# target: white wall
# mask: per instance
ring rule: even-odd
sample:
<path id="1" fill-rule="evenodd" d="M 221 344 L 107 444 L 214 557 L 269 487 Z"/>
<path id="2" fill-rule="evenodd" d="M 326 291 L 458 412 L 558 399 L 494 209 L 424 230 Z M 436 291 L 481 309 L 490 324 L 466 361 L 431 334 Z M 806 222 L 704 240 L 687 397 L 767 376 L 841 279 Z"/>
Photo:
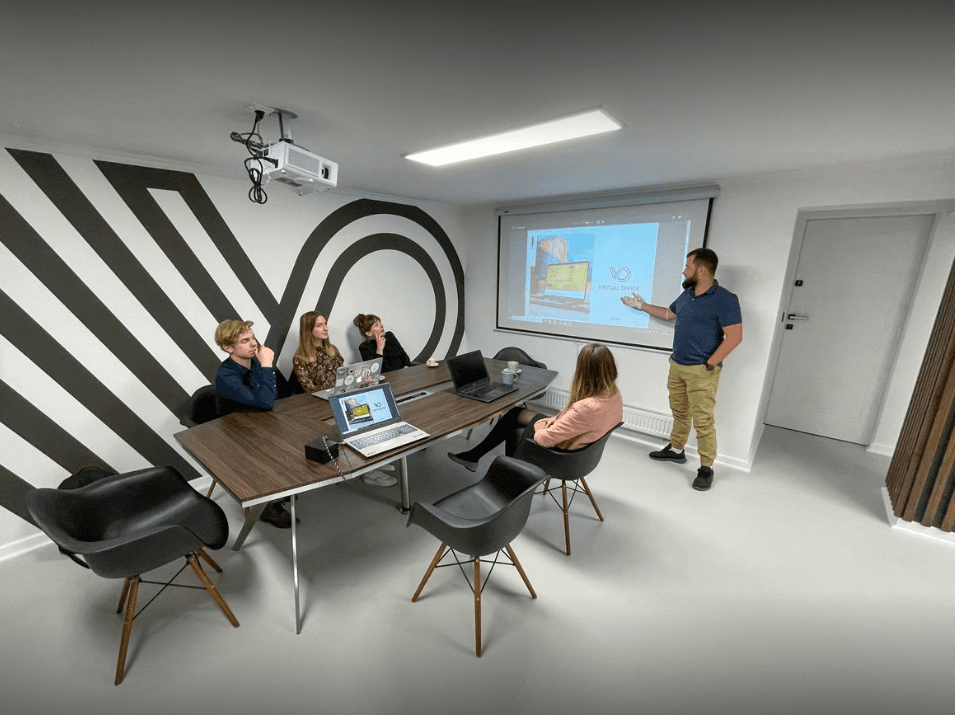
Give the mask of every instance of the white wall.
<path id="1" fill-rule="evenodd" d="M 955 199 L 955 155 L 896 162 L 839 167 L 831 169 L 715 180 L 722 192 L 714 204 L 708 244 L 720 256 L 719 281 L 739 296 L 744 318 L 744 343 L 727 359 L 720 385 L 716 415 L 721 463 L 749 469 L 758 443 L 775 359 L 774 345 L 798 213 L 803 210 Z M 566 388 L 572 375 L 577 345 L 566 341 L 499 332 L 494 330 L 497 246 L 495 206 L 470 207 L 467 214 L 468 249 L 467 280 L 467 347 L 480 347 L 487 355 L 506 345 L 521 345 L 533 356 L 562 372 L 554 387 Z M 873 441 L 873 448 L 885 452 L 895 445 L 950 267 L 955 256 L 955 222 L 947 217 L 934 230 L 908 322 L 900 339 L 899 358 L 891 376 L 881 417 Z M 621 374 L 619 381 L 626 405 L 669 413 L 666 388 L 667 358 L 663 353 L 613 347 Z"/>

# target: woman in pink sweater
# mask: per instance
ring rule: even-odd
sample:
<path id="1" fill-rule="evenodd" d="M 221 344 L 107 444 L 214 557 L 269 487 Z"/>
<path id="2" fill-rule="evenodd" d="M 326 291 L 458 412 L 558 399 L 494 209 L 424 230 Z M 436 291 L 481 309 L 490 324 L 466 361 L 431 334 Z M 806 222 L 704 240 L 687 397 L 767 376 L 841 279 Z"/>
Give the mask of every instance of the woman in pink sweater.
<path id="1" fill-rule="evenodd" d="M 587 344 L 579 353 L 567 407 L 554 417 L 546 417 L 521 407 L 512 408 L 500 418 L 480 444 L 469 450 L 455 454 L 449 453 L 451 459 L 472 471 L 476 471 L 479 459 L 500 444 L 505 442 L 505 454 L 513 455 L 521 438 L 531 438 L 542 446 L 570 450 L 579 449 L 599 439 L 622 420 L 622 397 L 616 386 L 617 370 L 613 356 L 609 349 L 599 344 Z"/>

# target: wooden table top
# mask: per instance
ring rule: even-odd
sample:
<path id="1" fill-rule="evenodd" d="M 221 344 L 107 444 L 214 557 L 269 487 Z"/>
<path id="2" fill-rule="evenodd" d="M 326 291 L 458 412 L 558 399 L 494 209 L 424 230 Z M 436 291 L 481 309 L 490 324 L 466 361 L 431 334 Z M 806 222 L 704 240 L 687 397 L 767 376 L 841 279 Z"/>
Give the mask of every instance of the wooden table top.
<path id="1" fill-rule="evenodd" d="M 397 399 L 428 389 L 439 390 L 424 397 L 399 404 L 402 418 L 430 434 L 427 439 L 366 459 L 352 449 L 342 446 L 338 461 L 322 464 L 305 458 L 304 444 L 322 436 L 337 440 L 339 436 L 328 402 L 308 394 L 296 395 L 276 402 L 272 411 L 237 412 L 174 434 L 182 446 L 244 507 L 281 495 L 319 487 L 342 480 L 339 468 L 346 474 L 422 449 L 431 443 L 499 415 L 542 391 L 557 376 L 557 372 L 524 366 L 517 382 L 518 390 L 490 403 L 483 403 L 458 396 L 443 385 L 451 381 L 446 366 L 442 363 L 433 369 L 420 365 L 385 374 Z M 498 381 L 505 362 L 486 360 L 491 378 Z"/>

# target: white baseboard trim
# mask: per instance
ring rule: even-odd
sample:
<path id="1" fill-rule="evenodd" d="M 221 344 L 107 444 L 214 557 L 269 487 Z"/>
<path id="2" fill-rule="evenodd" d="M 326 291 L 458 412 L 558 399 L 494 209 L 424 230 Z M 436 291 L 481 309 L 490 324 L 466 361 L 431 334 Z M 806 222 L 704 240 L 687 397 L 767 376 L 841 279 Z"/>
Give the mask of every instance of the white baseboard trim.
<path id="1" fill-rule="evenodd" d="M 955 534 L 949 533 L 933 527 L 927 527 L 921 524 L 908 521 L 901 519 L 895 515 L 887 487 L 883 486 L 881 492 L 888 522 L 891 528 L 896 531 L 911 534 L 955 547 Z"/>
<path id="2" fill-rule="evenodd" d="M 662 448 L 666 443 L 657 438 L 638 432 L 622 428 L 613 434 L 612 439 L 619 439 L 638 444 L 650 451 Z M 750 473 L 751 469 L 751 462 L 730 457 L 719 455 L 714 466 L 722 466 Z M 698 458 L 698 450 L 692 445 L 686 445 L 684 449 L 689 461 Z"/>
<path id="3" fill-rule="evenodd" d="M 873 443 L 866 447 L 867 452 L 888 457 L 890 458 L 894 456 L 896 446 L 895 444 L 881 443 Z"/>
<path id="4" fill-rule="evenodd" d="M 46 545 L 52 545 L 53 542 L 43 533 L 38 533 L 10 543 L 0 545 L 0 563 L 6 560 L 15 558 L 26 554 L 36 550 Z"/>

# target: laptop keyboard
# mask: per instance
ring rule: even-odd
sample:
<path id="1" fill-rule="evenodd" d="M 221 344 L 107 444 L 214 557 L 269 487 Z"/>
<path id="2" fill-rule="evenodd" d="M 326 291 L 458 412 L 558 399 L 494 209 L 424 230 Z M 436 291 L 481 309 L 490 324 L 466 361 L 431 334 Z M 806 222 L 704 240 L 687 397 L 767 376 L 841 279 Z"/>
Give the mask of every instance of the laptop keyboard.
<path id="1" fill-rule="evenodd" d="M 415 431 L 416 428 L 408 424 L 404 424 L 396 427 L 384 430 L 380 432 L 353 440 L 350 444 L 359 449 L 364 449 L 399 436 Z"/>
<path id="2" fill-rule="evenodd" d="M 497 387 L 493 385 L 488 385 L 483 387 L 468 391 L 468 394 L 473 396 L 480 397 L 486 395 L 491 392 L 497 389 Z"/>

